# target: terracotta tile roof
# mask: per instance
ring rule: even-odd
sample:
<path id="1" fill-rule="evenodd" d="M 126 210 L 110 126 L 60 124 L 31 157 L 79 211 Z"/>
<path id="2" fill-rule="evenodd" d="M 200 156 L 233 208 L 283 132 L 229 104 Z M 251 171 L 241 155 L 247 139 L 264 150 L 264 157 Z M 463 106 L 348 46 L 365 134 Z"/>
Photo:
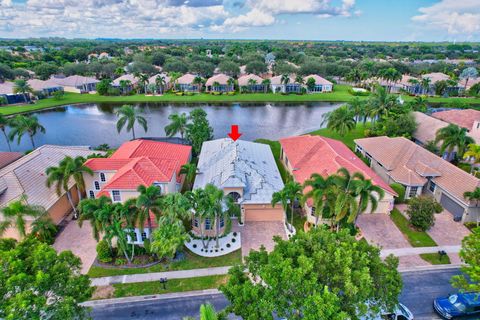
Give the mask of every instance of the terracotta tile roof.
<path id="1" fill-rule="evenodd" d="M 13 90 L 14 84 L 13 82 L 7 82 L 0 82 L 0 94 L 3 94 L 8 95 L 13 94 Z"/>
<path id="2" fill-rule="evenodd" d="M 0 169 L 15 161 L 23 156 L 23 154 L 18 152 L 0 152 Z"/>
<path id="3" fill-rule="evenodd" d="M 417 140 L 424 144 L 430 141 L 435 140 L 437 131 L 442 128 L 448 126 L 448 123 L 425 114 L 421 112 L 412 112 L 418 126 L 413 136 Z"/>
<path id="4" fill-rule="evenodd" d="M 320 76 L 315 74 L 311 74 L 303 78 L 306 84 L 309 78 L 313 78 L 315 80 L 315 84 L 318 85 L 332 85 L 332 83 L 324 78 Z"/>
<path id="5" fill-rule="evenodd" d="M 458 126 L 471 130 L 475 121 L 480 121 L 480 111 L 472 109 L 466 109 L 462 110 L 454 109 L 456 110 L 451 110 L 436 112 L 432 113 L 432 117 L 442 120 L 449 123 L 455 124 Z"/>
<path id="6" fill-rule="evenodd" d="M 238 78 L 238 85 L 241 86 L 248 86 L 249 84 L 249 80 L 251 79 L 256 80 L 256 84 L 262 84 L 263 78 L 259 77 L 258 75 L 252 74 L 246 74 L 248 75 L 244 75 Z"/>
<path id="7" fill-rule="evenodd" d="M 227 75 L 223 74 L 217 74 L 207 79 L 206 84 L 206 86 L 211 86 L 216 82 L 217 82 L 221 85 L 227 85 L 228 79 L 232 78 Z"/>
<path id="8" fill-rule="evenodd" d="M 393 195 L 396 195 L 395 191 L 345 145 L 340 141 L 319 136 L 307 135 L 280 139 L 281 146 L 288 159 L 290 165 L 293 169 L 293 173 L 296 182 L 303 183 L 311 177 L 312 174 L 317 173 L 323 176 L 328 176 L 334 174 L 342 167 L 346 168 L 350 173 L 361 172 L 367 179 L 371 179 L 374 184 L 379 186 L 387 192 Z"/>
<path id="9" fill-rule="evenodd" d="M 196 77 L 196 75 L 190 74 L 187 73 L 182 76 L 178 78 L 176 82 L 179 84 L 192 84 L 192 83 Z"/>
<path id="10" fill-rule="evenodd" d="M 467 191 L 471 191 L 480 186 L 480 180 L 411 141 L 402 137 L 391 138 L 383 136 L 355 140 L 355 143 L 383 166 L 394 180 L 402 184 L 422 186 L 427 182 L 426 176 L 433 176 L 432 180 L 440 187 L 461 202 L 466 203 L 463 197 L 463 193 Z"/>

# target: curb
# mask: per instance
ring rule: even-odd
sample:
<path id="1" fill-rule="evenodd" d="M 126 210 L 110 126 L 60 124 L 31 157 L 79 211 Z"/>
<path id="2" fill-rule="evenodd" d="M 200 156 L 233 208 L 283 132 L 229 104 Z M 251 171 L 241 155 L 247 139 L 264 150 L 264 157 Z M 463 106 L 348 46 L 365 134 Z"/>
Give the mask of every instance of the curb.
<path id="1" fill-rule="evenodd" d="M 79 304 L 84 307 L 88 307 L 105 306 L 139 302 L 146 301 L 166 300 L 178 298 L 194 297 L 206 295 L 212 295 L 221 294 L 220 290 L 214 289 L 205 289 L 207 290 L 202 290 L 182 292 L 162 294 L 139 296 L 107 299 L 93 300 L 87 301 Z"/>
<path id="2" fill-rule="evenodd" d="M 449 270 L 458 269 L 464 265 L 465 264 L 449 264 L 445 265 L 439 265 L 421 266 L 406 268 L 398 268 L 398 271 L 401 273 L 417 272 L 430 271 L 434 271 Z"/>

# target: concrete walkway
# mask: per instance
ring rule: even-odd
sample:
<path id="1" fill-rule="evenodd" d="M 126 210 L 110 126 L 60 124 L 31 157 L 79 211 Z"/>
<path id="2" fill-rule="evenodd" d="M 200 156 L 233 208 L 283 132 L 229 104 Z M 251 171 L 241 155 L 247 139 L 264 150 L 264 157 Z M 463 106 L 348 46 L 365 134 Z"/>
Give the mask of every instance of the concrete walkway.
<path id="1" fill-rule="evenodd" d="M 385 257 L 391 254 L 398 257 L 416 255 L 427 253 L 436 253 L 441 250 L 445 251 L 447 253 L 456 253 L 460 252 L 461 246 L 457 245 L 455 246 L 447 246 L 425 247 L 413 247 L 407 248 L 391 249 L 387 249 L 381 250 L 381 257 Z"/>
<path id="2" fill-rule="evenodd" d="M 231 266 L 225 266 L 223 267 L 219 267 L 198 269 L 186 270 L 172 271 L 152 273 L 137 274 L 116 276 L 105 277 L 97 278 L 92 278 L 92 286 L 104 286 L 119 283 L 132 283 L 145 282 L 158 281 L 162 278 L 173 279 L 180 279 L 198 277 L 218 275 L 223 275 L 227 274 Z"/>

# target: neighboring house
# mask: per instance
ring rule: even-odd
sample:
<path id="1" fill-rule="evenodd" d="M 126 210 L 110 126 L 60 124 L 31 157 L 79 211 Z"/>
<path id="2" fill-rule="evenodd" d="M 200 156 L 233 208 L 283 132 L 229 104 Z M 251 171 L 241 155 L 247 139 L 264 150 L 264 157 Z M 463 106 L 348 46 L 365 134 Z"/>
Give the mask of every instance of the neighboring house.
<path id="1" fill-rule="evenodd" d="M 130 84 L 124 89 L 128 92 L 133 90 L 136 86 L 139 80 L 139 79 L 132 74 L 126 74 L 117 78 L 112 81 L 112 86 L 121 90 L 122 89 L 121 84 L 124 81 L 130 81 Z"/>
<path id="2" fill-rule="evenodd" d="M 35 92 L 39 92 L 43 94 L 45 96 L 50 96 L 55 92 L 59 91 L 63 91 L 65 89 L 60 85 L 59 85 L 51 79 L 45 81 L 38 79 L 31 79 L 27 81 L 30 86 L 33 90 Z"/>
<path id="3" fill-rule="evenodd" d="M 447 75 L 443 73 L 437 72 L 433 73 L 432 73 L 421 75 L 422 79 L 426 79 L 426 78 L 430 79 L 430 87 L 428 92 L 423 92 L 424 94 L 435 95 L 435 84 L 440 81 L 446 81 L 452 79 Z M 457 92 L 461 88 L 457 85 L 453 86 L 451 86 L 447 87 L 446 91 L 449 92 Z"/>
<path id="4" fill-rule="evenodd" d="M 57 166 L 66 156 L 75 157 L 79 156 L 86 157 L 96 152 L 86 147 L 64 146 L 45 145 L 27 154 L 15 161 L 0 169 L 0 207 L 5 207 L 11 202 L 19 200 L 25 195 L 28 204 L 33 205 L 38 205 L 44 207 L 55 224 L 59 224 L 72 210 L 71 206 L 63 189 L 61 196 L 57 195 L 54 185 L 50 188 L 46 187 L 47 176 L 45 172 L 48 167 Z M 74 203 L 78 203 L 78 196 L 76 188 L 73 181 L 69 186 Z M 18 239 L 18 234 L 15 228 L 11 228 L 6 231 L 5 237 L 12 237 Z M 31 218 L 27 220 L 27 232 L 34 219 Z M 0 222 L 4 219 L 0 214 Z"/>
<path id="5" fill-rule="evenodd" d="M 200 92 L 201 88 L 201 84 L 194 83 L 194 81 L 197 76 L 192 74 L 188 73 L 178 78 L 174 83 L 176 90 L 184 92 Z"/>
<path id="6" fill-rule="evenodd" d="M 180 173 L 181 166 L 191 161 L 191 146 L 139 139 L 127 142 L 122 145 L 108 158 L 94 158 L 87 161 L 85 165 L 94 171 L 94 176 L 84 175 L 87 195 L 91 198 L 97 198 L 103 196 L 111 198 L 113 202 L 122 202 L 139 196 L 137 189 L 140 185 L 149 186 L 154 185 L 161 189 L 162 194 L 180 192 L 185 178 Z M 139 227 L 135 229 L 135 236 L 134 243 L 142 244 L 144 239 L 149 237 L 151 231 L 145 224 L 145 228 L 141 234 Z"/>
<path id="7" fill-rule="evenodd" d="M 271 203 L 273 193 L 281 190 L 284 186 L 282 179 L 269 146 L 264 144 L 240 140 L 234 141 L 227 138 L 203 142 L 198 164 L 198 171 L 193 188 L 203 188 L 208 184 L 212 184 L 223 191 L 225 195 L 231 196 L 239 205 L 241 209 L 241 221 L 246 224 L 253 221 L 275 221 L 285 223 L 285 214 L 283 208 L 278 204 L 273 207 Z M 206 220 L 204 229 L 213 234 L 213 221 Z M 193 219 L 193 230 L 198 233 L 201 227 L 199 219 Z M 220 220 L 222 232 L 225 227 Z"/>
<path id="8" fill-rule="evenodd" d="M 13 162 L 17 160 L 23 156 L 23 153 L 17 152 L 0 152 L 0 169 L 3 168 Z"/>
<path id="9" fill-rule="evenodd" d="M 109 60 L 113 58 L 106 52 L 103 52 L 99 54 L 98 57 L 99 60 L 105 59 Z"/>
<path id="10" fill-rule="evenodd" d="M 417 127 L 413 135 L 414 142 L 422 146 L 424 146 L 431 141 L 435 141 L 437 131 L 444 127 L 448 126 L 449 123 L 417 111 L 412 112 L 414 117 L 417 124 Z M 454 159 L 456 155 L 456 150 L 451 153 L 445 151 L 442 156 L 443 159 L 450 161 Z M 441 143 L 438 143 L 437 146 L 439 149 Z"/>
<path id="11" fill-rule="evenodd" d="M 207 79 L 206 84 L 206 91 L 209 92 L 226 92 L 235 91 L 233 83 L 229 84 L 230 79 L 233 79 L 227 75 L 223 74 L 217 74 Z"/>
<path id="12" fill-rule="evenodd" d="M 326 177 L 336 173 L 341 167 L 345 168 L 352 174 L 356 172 L 362 173 L 366 179 L 371 179 L 373 184 L 377 185 L 383 189 L 385 193 L 383 199 L 379 201 L 378 206 L 374 212 L 387 214 L 393 209 L 394 199 L 397 195 L 393 189 L 385 182 L 341 141 L 314 135 L 306 135 L 280 139 L 281 150 L 280 151 L 280 159 L 289 173 L 293 176 L 295 181 L 301 184 L 310 179 L 312 174 L 316 173 Z M 314 224 L 316 220 L 312 199 L 308 199 L 305 205 L 305 210 L 307 214 L 307 219 L 310 223 Z M 370 208 L 366 208 L 369 213 Z"/>
<path id="13" fill-rule="evenodd" d="M 480 111 L 472 109 L 454 109 L 450 110 L 442 111 L 432 113 L 432 117 L 439 119 L 448 123 L 457 125 L 468 130 L 468 134 L 475 140 L 477 144 L 480 144 Z"/>
<path id="14" fill-rule="evenodd" d="M 58 78 L 52 77 L 50 80 L 59 85 L 64 87 L 64 91 L 68 92 L 79 93 L 85 93 L 94 92 L 96 89 L 96 84 L 100 81 L 94 78 L 76 75 L 73 75 L 68 77 L 62 78 Z"/>
<path id="15" fill-rule="evenodd" d="M 149 78 L 149 84 L 155 84 L 156 86 L 156 81 L 157 77 L 163 77 L 165 84 L 164 82 L 164 86 L 163 90 L 160 90 L 160 88 L 157 88 L 158 92 L 162 93 L 171 89 L 172 87 L 171 81 L 171 77 L 167 76 L 169 75 L 165 73 L 159 73 L 161 74 L 157 74 Z"/>
<path id="16" fill-rule="evenodd" d="M 390 184 L 395 182 L 401 184 L 406 188 L 405 197 L 407 199 L 424 194 L 432 195 L 445 209 L 451 213 L 456 220 L 469 221 L 475 221 L 480 213 L 479 204 L 467 201 L 463 196 L 464 192 L 471 191 L 480 186 L 480 180 L 445 160 L 439 157 L 404 137 L 397 137 L 393 138 L 382 136 L 369 138 L 355 139 L 356 151 L 361 152 L 370 162 L 371 168 L 386 182 Z"/>
<path id="17" fill-rule="evenodd" d="M 305 86 L 306 90 L 307 88 L 307 93 L 316 93 L 331 92 L 333 89 L 333 83 L 316 74 L 312 74 L 303 78 Z M 315 81 L 315 85 L 313 89 L 313 90 L 308 89 L 306 85 L 309 78 L 313 78 Z"/>
<path id="18" fill-rule="evenodd" d="M 264 79 L 254 74 L 248 74 L 242 76 L 238 78 L 238 85 L 241 93 L 244 89 L 245 90 L 249 92 L 264 92 L 265 90 L 265 86 L 261 83 Z M 251 80 L 255 81 L 255 85 L 251 85 L 250 82 Z"/>
<path id="19" fill-rule="evenodd" d="M 28 93 L 25 95 L 21 93 L 14 93 L 14 83 L 12 82 L 0 82 L 0 97 L 4 97 L 6 102 L 6 104 L 16 104 L 28 102 L 29 98 L 30 98 Z"/>
<path id="20" fill-rule="evenodd" d="M 467 80 L 468 79 L 462 79 L 459 81 L 459 85 L 460 89 L 462 92 L 466 90 L 468 91 L 471 87 L 479 83 L 480 83 L 480 77 L 476 78 L 471 78 Z"/>
<path id="21" fill-rule="evenodd" d="M 287 84 L 282 83 L 282 75 L 278 75 L 278 76 L 273 77 L 270 79 L 271 83 L 270 85 L 273 93 L 300 93 L 302 88 L 302 85 L 295 83 L 295 77 L 293 76 L 289 76 L 289 80 Z"/>

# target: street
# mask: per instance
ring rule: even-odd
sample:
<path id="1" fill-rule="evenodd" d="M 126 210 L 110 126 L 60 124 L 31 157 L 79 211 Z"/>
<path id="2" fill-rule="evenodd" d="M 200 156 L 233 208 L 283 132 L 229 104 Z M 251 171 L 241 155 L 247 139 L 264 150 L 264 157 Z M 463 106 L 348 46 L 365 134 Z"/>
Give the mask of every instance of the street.
<path id="1" fill-rule="evenodd" d="M 222 310 L 228 303 L 222 294 L 211 294 L 209 295 L 185 298 L 178 298 L 167 300 L 153 300 L 142 302 L 119 304 L 108 306 L 94 307 L 91 316 L 95 319 L 103 320 L 112 319 L 135 319 L 148 320 L 152 319 L 165 320 L 179 320 L 186 316 L 198 316 L 199 307 L 202 303 L 209 302 L 214 305 L 217 310 Z M 404 288 L 400 297 L 400 301 L 408 307 L 414 315 L 416 320 L 420 319 L 424 320 L 439 319 L 434 312 L 432 306 L 433 298 L 447 294 L 456 291 L 450 286 L 449 281 L 452 276 L 459 273 L 458 269 L 446 270 L 413 272 L 403 273 Z"/>

